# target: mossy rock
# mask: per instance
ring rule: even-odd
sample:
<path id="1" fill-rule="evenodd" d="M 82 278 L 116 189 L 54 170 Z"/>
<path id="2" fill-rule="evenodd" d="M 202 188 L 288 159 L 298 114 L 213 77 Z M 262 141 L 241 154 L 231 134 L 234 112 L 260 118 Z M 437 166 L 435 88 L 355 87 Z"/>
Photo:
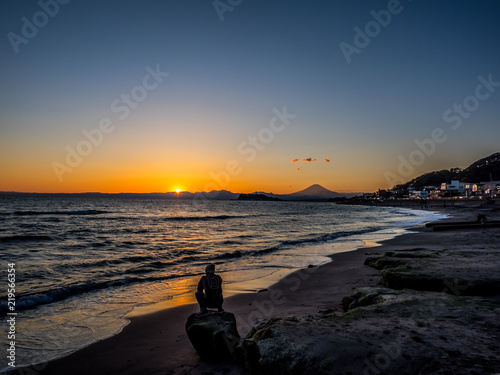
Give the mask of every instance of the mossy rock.
<path id="1" fill-rule="evenodd" d="M 237 360 L 244 369 L 252 374 L 265 375 L 290 374 L 294 375 L 311 374 L 325 375 L 333 372 L 332 362 L 322 353 L 314 353 L 317 346 L 316 338 L 310 335 L 310 329 L 305 329 L 304 324 L 315 326 L 315 319 L 310 319 L 306 322 L 294 319 L 281 318 L 258 322 L 252 329 L 238 348 L 236 356 Z"/>
<path id="2" fill-rule="evenodd" d="M 380 288 L 365 287 L 365 288 L 358 288 L 352 296 L 344 297 L 342 301 L 343 308 L 345 312 L 349 311 L 355 308 L 372 305 L 380 303 L 384 301 L 384 295 L 392 292 L 386 289 Z"/>
<path id="3" fill-rule="evenodd" d="M 446 285 L 441 277 L 416 270 L 412 270 L 405 267 L 397 267 L 395 268 L 387 268 L 382 270 L 383 282 L 384 287 L 398 290 L 405 289 L 411 289 L 421 291 L 432 291 L 441 292 L 446 289 Z"/>
<path id="4" fill-rule="evenodd" d="M 388 268 L 393 268 L 401 266 L 405 266 L 409 263 L 405 260 L 391 257 L 381 257 L 370 262 L 368 265 L 377 269 L 382 270 Z"/>

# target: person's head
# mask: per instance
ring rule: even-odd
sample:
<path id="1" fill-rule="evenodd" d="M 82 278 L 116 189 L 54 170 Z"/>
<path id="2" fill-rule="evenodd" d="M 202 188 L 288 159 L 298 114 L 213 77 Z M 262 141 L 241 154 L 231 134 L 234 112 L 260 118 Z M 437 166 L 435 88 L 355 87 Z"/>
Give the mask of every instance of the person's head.
<path id="1" fill-rule="evenodd" d="M 211 264 L 207 265 L 205 270 L 207 274 L 214 274 L 215 272 L 215 266 L 214 264 Z"/>

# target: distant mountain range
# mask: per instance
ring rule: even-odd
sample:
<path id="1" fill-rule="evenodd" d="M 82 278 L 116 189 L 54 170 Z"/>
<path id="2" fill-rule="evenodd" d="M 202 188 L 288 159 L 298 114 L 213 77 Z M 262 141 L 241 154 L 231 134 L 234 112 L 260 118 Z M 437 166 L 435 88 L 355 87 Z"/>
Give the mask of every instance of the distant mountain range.
<path id="1" fill-rule="evenodd" d="M 425 186 L 439 186 L 445 182 L 449 182 L 452 180 L 458 180 L 462 182 L 477 183 L 490 181 L 490 179 L 498 181 L 500 178 L 500 151 L 487 157 L 481 159 L 473 163 L 468 167 L 464 169 L 458 168 L 452 168 L 449 170 L 443 170 L 426 173 L 407 182 L 400 187 L 406 188 L 410 187 L 421 188 Z"/>
<path id="2" fill-rule="evenodd" d="M 409 181 L 404 184 L 399 186 L 403 188 L 413 187 L 416 188 L 422 188 L 425 186 L 439 186 L 444 182 L 449 182 L 452 180 L 458 180 L 462 182 L 478 183 L 493 180 L 500 181 L 500 151 L 487 157 L 481 159 L 473 163 L 468 167 L 464 169 L 458 168 L 454 168 L 426 173 Z M 221 200 L 235 200 L 239 198 L 240 194 L 225 190 L 215 190 L 210 192 L 199 192 L 193 193 L 189 192 L 143 193 L 119 193 L 115 194 L 94 192 L 74 194 L 67 193 L 63 195 L 96 196 L 104 196 L 109 195 L 125 197 L 159 198 L 174 199 L 198 199 Z M 326 201 L 330 199 L 345 197 L 350 198 L 362 193 L 340 193 L 329 190 L 318 184 L 313 184 L 305 189 L 291 194 L 277 194 L 262 192 L 255 192 L 251 194 L 244 194 L 246 199 L 252 199 L 252 194 L 257 195 L 263 195 L 281 200 L 290 201 Z M 62 195 L 54 193 L 29 193 L 7 192 L 0 192 L 3 195 L 9 194 L 28 195 L 33 195 L 33 194 L 50 196 Z M 263 200 L 262 197 L 255 196 L 255 200 Z"/>
<path id="3" fill-rule="evenodd" d="M 303 190 L 289 194 L 276 194 L 258 191 L 251 194 L 244 194 L 245 200 L 251 200 L 253 195 L 256 200 L 263 200 L 261 196 L 265 196 L 285 201 L 326 201 L 331 198 L 346 197 L 351 197 L 357 194 L 342 194 L 329 190 L 318 184 L 314 184 Z M 165 197 L 170 198 L 193 199 L 198 199 L 202 198 L 218 200 L 225 200 L 238 199 L 241 193 L 235 193 L 225 190 L 220 191 L 202 192 L 194 193 L 186 192 L 174 193 L 176 192 L 164 193 Z"/>
<path id="4" fill-rule="evenodd" d="M 221 200 L 235 200 L 239 198 L 240 193 L 235 193 L 225 190 L 215 190 L 210 192 L 182 192 L 178 193 L 174 192 L 160 193 L 118 193 L 114 194 L 108 193 L 94 193 L 94 192 L 74 194 L 64 194 L 67 195 L 92 196 L 115 196 L 135 198 L 154 198 L 177 199 L 198 199 Z M 326 201 L 331 198 L 347 197 L 348 198 L 356 195 L 355 193 L 343 194 L 329 190 L 318 184 L 314 184 L 303 190 L 289 194 L 277 194 L 261 192 L 257 192 L 250 194 L 244 194 L 246 200 L 252 200 L 254 194 L 255 200 L 263 200 L 262 195 L 272 198 L 276 198 L 273 200 L 294 201 Z M 62 194 L 38 193 L 27 193 L 5 192 L 0 192 L 0 194 L 16 194 L 29 195 L 34 194 L 53 195 L 53 196 Z"/>

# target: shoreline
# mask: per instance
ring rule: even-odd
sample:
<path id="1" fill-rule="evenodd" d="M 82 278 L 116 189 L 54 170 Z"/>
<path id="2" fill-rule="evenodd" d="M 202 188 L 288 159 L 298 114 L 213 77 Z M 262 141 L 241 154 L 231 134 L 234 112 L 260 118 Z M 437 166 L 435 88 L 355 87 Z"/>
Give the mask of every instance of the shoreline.
<path id="1" fill-rule="evenodd" d="M 252 295 L 266 290 L 283 279 L 309 266 L 321 267 L 331 262 L 341 254 L 378 245 L 379 242 L 388 240 L 406 233 L 413 225 L 380 229 L 375 231 L 341 237 L 334 241 L 321 244 L 303 246 L 298 249 L 306 249 L 310 253 L 315 255 L 317 261 L 312 261 L 293 268 L 280 268 L 265 276 L 243 281 L 227 283 L 224 289 L 225 303 L 230 298 L 242 294 Z M 190 292 L 174 296 L 174 298 L 152 304 L 136 306 L 122 317 L 117 319 L 123 321 L 123 325 L 111 334 L 91 342 L 76 349 L 69 349 L 64 353 L 56 355 L 48 360 L 18 367 L 18 369 L 33 367 L 41 367 L 45 364 L 61 360 L 102 341 L 107 340 L 121 333 L 135 318 L 145 316 L 173 308 L 189 305 L 197 306 L 193 293 Z M 4 368 L 0 373 L 12 373 L 10 369 Z M 429 210 L 429 212 L 438 215 L 436 212 Z M 405 207 L 403 209 L 414 211 Z M 424 223 L 428 222 L 427 217 Z"/>
<path id="2" fill-rule="evenodd" d="M 258 278 L 282 268 L 293 270 L 324 261 L 317 254 L 322 255 L 327 248 L 308 250 L 307 246 L 395 225 L 404 225 L 423 216 L 414 211 L 384 208 L 356 207 L 340 207 L 330 203 L 305 204 L 301 202 L 274 204 L 263 203 L 257 206 L 235 202 L 217 202 L 202 212 L 191 212 L 192 207 L 168 201 L 165 207 L 150 208 L 151 203 L 131 202 L 125 200 L 81 203 L 68 212 L 62 201 L 50 201 L 52 209 L 58 224 L 51 224 L 53 219 L 44 208 L 44 201 L 30 200 L 11 208 L 5 237 L 13 258 L 18 260 L 27 273 L 21 282 L 16 306 L 22 315 L 23 330 L 19 333 L 15 364 L 20 367 L 60 358 L 113 335 L 122 330 L 127 322 L 123 317 L 137 306 L 143 307 L 158 302 L 178 299 L 180 303 L 195 302 L 192 294 L 207 263 L 214 262 L 223 274 L 226 295 L 231 283 Z M 52 270 L 50 279 L 38 269 L 44 264 Z M 33 225 L 33 233 L 24 231 L 24 221 Z M 18 208 L 35 215 L 14 214 Z M 29 233 L 46 236 L 42 238 L 33 237 Z M 46 254 L 50 256 L 48 262 L 43 261 Z M 1 370 L 10 370 L 5 363 Z M 30 211 L 28 205 L 34 205 L 35 210 Z"/>
<path id="3" fill-rule="evenodd" d="M 145 371 L 149 374 L 164 374 L 166 370 L 189 368 L 186 374 L 195 373 L 195 369 L 204 372 L 224 368 L 224 372 L 230 368 L 229 374 L 237 374 L 242 373 L 238 365 L 231 363 L 212 365 L 201 360 L 188 340 L 184 330 L 184 323 L 188 316 L 198 310 L 198 306 L 194 304 L 186 304 L 127 318 L 129 322 L 119 333 L 106 339 L 94 343 L 66 356 L 28 367 L 34 369 L 39 374 L 86 374 L 90 373 L 123 374 L 134 374 Z M 314 276 L 314 271 L 329 268 L 328 265 L 337 264 L 333 258 L 332 261 L 319 268 L 297 270 L 270 286 L 265 293 L 240 293 L 225 298 L 224 307 L 226 311 L 234 313 L 237 317 L 238 330 L 243 338 L 249 331 L 254 324 L 249 319 L 271 318 L 273 314 L 288 312 L 298 313 L 297 309 L 284 309 L 283 304 L 278 303 L 275 309 L 266 311 L 262 306 L 266 305 L 267 297 L 269 291 L 291 290 L 301 286 L 302 281 Z M 158 358 L 151 358 L 147 352 L 154 352 L 161 349 L 163 353 L 156 356 L 163 357 L 167 352 L 170 358 L 166 362 L 155 365 Z M 131 362 L 130 357 L 134 357 L 133 346 L 141 346 L 141 354 L 135 358 L 133 367 L 129 367 L 127 362 Z M 357 253 L 369 248 L 362 248 L 340 254 L 349 254 L 347 258 L 359 258 Z M 302 305 L 298 310 L 305 313 L 317 312 L 315 308 L 303 309 Z M 118 352 L 122 353 L 119 360 L 111 358 L 112 364 L 108 356 Z M 144 357 L 148 358 L 145 368 L 139 365 Z M 13 374 L 24 368 L 19 368 L 7 374 Z M 258 306 L 252 310 L 245 307 L 252 305 Z M 153 327 L 158 324 L 158 328 Z"/>
<path id="4" fill-rule="evenodd" d="M 340 254 L 347 253 L 362 249 L 380 246 L 381 242 L 388 241 L 397 237 L 408 233 L 416 225 L 409 225 L 411 226 L 388 228 L 351 236 L 360 236 L 360 239 L 353 239 L 352 242 L 327 242 L 323 244 L 309 245 L 305 245 L 298 248 L 303 249 L 311 249 L 315 248 L 322 249 L 320 254 L 316 256 L 322 259 L 320 263 L 304 263 L 302 267 L 286 268 L 279 268 L 267 275 L 253 279 L 236 282 L 224 283 L 224 299 L 226 300 L 240 294 L 254 294 L 270 287 L 294 273 L 309 267 L 321 267 L 335 260 L 333 259 Z M 171 299 L 143 306 L 136 306 L 122 318 L 128 319 L 142 316 L 181 306 L 196 304 L 194 294 L 192 291 L 179 295 Z M 367 237 L 382 232 L 373 239 Z M 324 250 L 326 247 L 331 248 L 336 251 Z M 430 221 L 425 221 L 417 225 L 423 225 Z M 176 302 L 177 299 L 184 301 L 180 303 Z M 225 272 L 220 274 L 222 277 Z M 431 211 L 437 215 L 438 213 Z M 349 236 L 341 240 L 351 237 Z"/>
<path id="5" fill-rule="evenodd" d="M 239 367 L 233 363 L 211 365 L 201 361 L 185 335 L 184 322 L 188 315 L 198 309 L 193 303 L 130 318 L 130 324 L 126 325 L 119 334 L 92 344 L 67 356 L 31 367 L 41 374 L 55 374 L 71 372 L 76 374 L 97 373 L 115 373 L 132 374 L 145 371 L 164 374 L 165 370 L 180 371 L 174 373 L 200 373 L 204 371 L 220 371 L 231 374 L 241 373 Z M 363 262 L 367 255 L 400 246 L 406 242 L 413 242 L 412 237 L 425 230 L 423 223 L 416 227 L 405 228 L 412 231 L 377 243 L 377 247 L 369 247 L 365 244 L 355 250 L 331 255 L 332 261 L 319 267 L 297 270 L 271 285 L 265 293 L 241 293 L 226 298 L 224 305 L 226 311 L 232 312 L 237 316 L 238 328 L 243 338 L 250 329 L 256 318 L 267 318 L 278 316 L 316 314 L 323 309 L 341 310 L 339 303 L 343 297 L 350 295 L 356 287 L 379 284 L 381 278 L 378 270 L 363 266 Z M 336 285 L 334 292 L 322 284 L 332 276 Z M 444 213 L 452 219 L 456 210 Z M 117 353 L 123 353 L 116 358 L 109 358 Z M 337 303 L 332 307 L 333 299 Z"/>
<path id="6" fill-rule="evenodd" d="M 399 235 L 398 231 L 402 231 L 404 227 L 389 227 L 383 229 L 340 237 L 333 241 L 312 245 L 298 246 L 299 251 L 311 256 L 302 259 L 299 255 L 299 261 L 293 267 L 277 268 L 270 273 L 262 277 L 260 275 L 255 279 L 246 279 L 234 282 L 239 279 L 232 274 L 230 281 L 226 280 L 225 293 L 226 299 L 238 294 L 244 293 L 253 294 L 274 284 L 290 274 L 310 265 L 322 265 L 332 261 L 331 255 L 338 252 L 353 251 L 360 247 L 367 247 L 366 242 L 373 242 L 373 237 L 379 242 L 381 237 L 390 238 Z M 79 346 L 68 346 L 53 340 L 56 345 L 45 346 L 39 360 L 31 361 L 32 365 L 24 365 L 17 368 L 25 368 L 31 366 L 37 367 L 45 363 L 59 360 L 95 344 L 113 337 L 121 333 L 123 329 L 131 323 L 130 318 L 188 304 L 195 304 L 194 293 L 174 294 L 174 298 L 146 305 L 138 305 L 124 315 L 116 318 L 116 328 L 113 332 L 97 331 L 98 338 L 91 341 L 84 342 Z M 430 220 L 425 214 L 416 214 L 417 221 Z M 58 348 L 57 346 L 66 350 L 51 353 L 50 347 Z M 0 373 L 6 373 L 13 370 L 4 367 Z M 405 221 L 406 227 L 412 226 L 410 214 L 410 225 Z M 413 211 L 404 207 L 403 211 Z M 189 288 L 189 290 L 195 288 L 196 284 Z M 194 280 L 190 280 L 191 285 Z M 294 257 L 293 252 L 290 256 Z"/>
<path id="7" fill-rule="evenodd" d="M 298 248 L 303 249 L 321 248 L 330 247 L 337 251 L 326 250 L 322 250 L 318 258 L 323 258 L 323 261 L 319 263 L 305 263 L 301 266 L 290 268 L 279 268 L 267 275 L 239 282 L 224 283 L 224 298 L 226 299 L 239 294 L 251 293 L 256 293 L 277 283 L 282 279 L 293 273 L 310 266 L 323 266 L 331 262 L 333 256 L 341 253 L 355 251 L 361 248 L 376 247 L 381 242 L 392 239 L 406 233 L 416 225 L 412 224 L 407 226 L 401 226 L 373 231 L 355 235 L 350 235 L 344 238 L 338 238 L 334 241 L 321 244 L 309 245 L 304 245 Z M 194 293 L 190 293 L 179 295 L 171 299 L 144 306 L 137 306 L 123 317 L 126 319 L 149 314 L 172 308 L 190 304 L 196 304 Z M 412 211 L 422 211 L 434 214 L 440 216 L 444 215 L 437 209 L 422 210 L 418 207 L 385 206 L 394 208 Z M 360 235 L 360 239 L 352 240 L 352 242 L 358 241 L 363 243 L 359 245 L 343 242 L 346 240 Z M 366 237 L 381 232 L 382 238 L 371 239 Z M 189 302 L 175 303 L 176 299 L 181 299 L 186 301 L 186 296 Z M 428 219 L 418 224 L 419 225 L 428 222 Z M 219 273 L 222 275 L 227 272 Z"/>

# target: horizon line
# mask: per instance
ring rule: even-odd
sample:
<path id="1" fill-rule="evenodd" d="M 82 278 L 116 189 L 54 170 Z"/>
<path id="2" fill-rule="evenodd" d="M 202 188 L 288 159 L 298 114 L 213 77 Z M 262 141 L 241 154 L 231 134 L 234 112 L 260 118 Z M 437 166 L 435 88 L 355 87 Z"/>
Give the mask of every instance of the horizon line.
<path id="1" fill-rule="evenodd" d="M 277 193 L 258 191 L 254 191 L 250 193 L 234 192 L 229 190 L 221 189 L 223 190 L 201 191 L 192 192 L 188 191 L 182 191 L 178 193 L 174 191 L 164 192 L 104 192 L 94 191 L 72 192 L 48 192 L 26 191 L 0 191 L 0 194 L 65 194 L 69 195 L 84 194 L 106 194 L 110 195 L 127 194 L 172 194 L 179 195 L 184 193 L 193 194 L 208 194 L 214 192 L 226 192 L 234 194 L 261 194 L 284 195 L 289 195 L 294 194 L 301 191 L 301 190 L 291 193 Z M 347 191 L 343 190 L 337 190 L 335 191 L 329 190 L 333 193 L 344 194 L 361 194 L 362 192 Z"/>

